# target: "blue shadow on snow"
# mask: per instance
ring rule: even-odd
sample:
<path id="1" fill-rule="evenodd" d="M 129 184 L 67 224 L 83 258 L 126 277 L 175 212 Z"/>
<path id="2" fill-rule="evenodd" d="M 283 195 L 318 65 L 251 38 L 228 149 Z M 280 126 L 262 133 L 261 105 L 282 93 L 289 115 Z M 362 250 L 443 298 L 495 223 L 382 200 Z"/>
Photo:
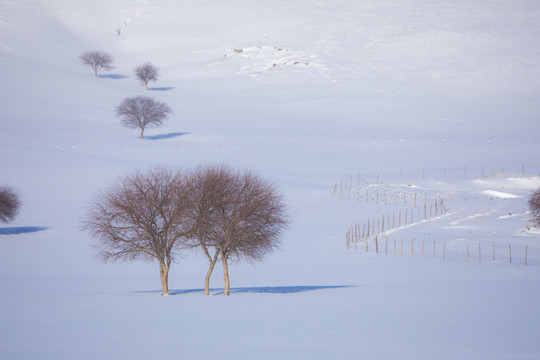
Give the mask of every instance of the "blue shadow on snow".
<path id="1" fill-rule="evenodd" d="M 337 285 L 333 286 L 278 286 L 256 287 L 252 287 L 230 288 L 230 294 L 244 294 L 248 293 L 255 294 L 286 294 L 297 293 L 320 290 L 331 289 L 349 288 L 355 286 L 347 285 Z M 204 293 L 204 289 L 180 289 L 176 290 L 170 290 L 169 295 L 181 295 L 198 294 L 202 295 Z M 217 295 L 223 295 L 224 291 L 223 289 L 217 289 L 210 289 L 210 295 L 214 296 Z M 145 293 L 160 294 L 160 291 L 139 291 L 136 293 Z"/>
<path id="2" fill-rule="evenodd" d="M 119 74 L 100 74 L 102 75 L 98 75 L 98 78 L 110 79 L 114 79 L 116 80 L 128 78 L 128 76 Z"/>
<path id="3" fill-rule="evenodd" d="M 172 132 L 174 133 L 161 134 L 149 136 L 144 136 L 144 139 L 147 140 L 160 140 L 169 139 L 182 136 L 185 135 L 192 134 L 189 132 Z"/>
<path id="4" fill-rule="evenodd" d="M 149 91 L 167 91 L 172 90 L 175 88 L 173 87 L 151 87 L 153 88 L 148 88 Z"/>
<path id="5" fill-rule="evenodd" d="M 27 227 L 16 227 L 0 228 L 0 235 L 15 235 L 43 231 L 48 229 L 48 227 L 47 227 L 25 226 Z"/>

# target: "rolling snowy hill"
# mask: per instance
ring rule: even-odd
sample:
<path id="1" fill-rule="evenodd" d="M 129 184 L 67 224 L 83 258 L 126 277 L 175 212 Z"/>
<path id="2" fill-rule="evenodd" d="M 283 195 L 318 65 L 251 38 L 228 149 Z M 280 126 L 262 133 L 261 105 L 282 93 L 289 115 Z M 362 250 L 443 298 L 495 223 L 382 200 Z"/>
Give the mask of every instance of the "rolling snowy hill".
<path id="1" fill-rule="evenodd" d="M 18 188 L 24 204 L 19 218 L 0 227 L 0 351 L 1 359 L 330 359 L 537 359 L 540 355 L 540 330 L 537 300 L 540 294 L 540 231 L 528 228 L 527 196 L 540 185 L 540 102 L 540 4 L 534 1 L 465 1 L 237 0 L 41 1 L 7 0 L 0 2 L 0 107 L 0 184 Z M 188 253 L 172 267 L 170 277 L 171 296 L 161 298 L 157 263 L 102 264 L 94 255 L 93 243 L 79 221 L 92 195 L 130 170 L 162 165 L 178 168 L 221 163 L 252 169 L 272 182 L 284 193 L 292 218 L 292 228 L 283 235 L 281 248 L 256 265 L 240 263 L 231 268 L 232 295 L 224 298 L 221 271 L 217 268 L 211 281 L 212 297 L 201 296 L 207 264 L 201 253 Z M 114 110 L 123 98 L 143 94 L 167 103 L 174 111 L 162 128 L 148 129 L 145 140 L 120 124 Z M 86 50 L 105 50 L 115 58 L 115 68 L 97 78 L 77 58 Z M 162 75 L 145 93 L 133 74 L 134 67 L 148 60 L 159 67 Z M 355 239 L 346 246 L 346 233 L 352 229 Z M 370 237 L 363 229 L 369 221 Z"/>

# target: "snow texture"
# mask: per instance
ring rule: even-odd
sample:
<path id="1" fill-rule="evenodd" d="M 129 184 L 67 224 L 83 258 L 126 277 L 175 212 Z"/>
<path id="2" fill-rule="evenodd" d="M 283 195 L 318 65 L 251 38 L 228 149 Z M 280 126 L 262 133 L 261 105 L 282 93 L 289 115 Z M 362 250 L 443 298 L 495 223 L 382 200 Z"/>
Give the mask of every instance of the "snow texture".
<path id="1" fill-rule="evenodd" d="M 527 198 L 540 184 L 540 121 L 540 2 L 523 0 L 505 1 L 374 0 L 178 1 L 5 0 L 0 3 L 0 70 L 2 77 L 0 135 L 0 184 L 16 187 L 22 196 L 22 212 L 12 223 L 0 226 L 0 359 L 262 359 L 540 359 L 540 231 L 529 226 Z M 171 296 L 161 298 L 158 265 L 151 263 L 100 263 L 87 233 L 80 231 L 80 220 L 93 194 L 132 170 L 161 165 L 179 168 L 221 163 L 252 169 L 275 184 L 284 194 L 294 223 L 283 236 L 281 248 L 256 265 L 241 263 L 231 266 L 231 297 L 224 297 L 222 271 L 217 267 L 211 280 L 211 296 L 201 296 L 207 264 L 202 253 L 187 253 L 170 269 Z M 161 128 L 149 129 L 145 140 L 120 124 L 113 111 L 123 98 L 144 94 L 168 104 L 174 112 Z M 97 77 L 80 63 L 78 56 L 88 50 L 103 50 L 113 55 L 115 68 Z M 146 93 L 138 84 L 132 69 L 148 60 L 160 68 L 161 77 Z M 352 230 L 358 236 L 346 246 L 346 233 Z M 372 233 L 358 239 L 369 220 Z"/>

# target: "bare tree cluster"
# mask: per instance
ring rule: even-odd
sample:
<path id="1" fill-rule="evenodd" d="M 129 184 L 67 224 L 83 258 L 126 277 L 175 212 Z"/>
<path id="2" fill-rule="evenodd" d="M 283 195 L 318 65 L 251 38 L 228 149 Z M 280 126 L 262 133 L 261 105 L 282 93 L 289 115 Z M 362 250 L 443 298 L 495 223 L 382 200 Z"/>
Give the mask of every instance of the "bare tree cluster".
<path id="1" fill-rule="evenodd" d="M 138 96 L 125 98 L 116 109 L 116 115 L 120 117 L 123 125 L 130 128 L 137 128 L 141 129 L 140 138 L 144 138 L 144 130 L 148 127 L 158 127 L 162 125 L 163 121 L 172 111 L 166 104 L 155 100 L 149 97 Z M 111 55 L 102 51 L 87 51 L 79 56 L 82 63 L 89 66 L 93 69 L 96 78 L 102 69 L 109 70 L 113 68 L 112 64 L 113 60 Z M 135 68 L 135 76 L 141 83 L 147 91 L 149 81 L 156 81 L 160 75 L 157 67 L 149 62 L 147 62 Z"/>
<path id="2" fill-rule="evenodd" d="M 113 58 L 109 53 L 102 51 L 87 51 L 79 56 L 79 58 L 83 64 L 91 67 L 94 72 L 96 78 L 101 70 L 109 70 L 113 69 Z M 157 81 L 160 75 L 157 67 L 153 63 L 147 62 L 136 67 L 134 71 L 137 78 L 143 86 L 145 90 L 148 90 L 148 83 L 151 81 Z"/>
<path id="3" fill-rule="evenodd" d="M 7 223 L 13 221 L 20 211 L 21 203 L 18 193 L 13 189 L 3 185 L 0 189 L 0 222 Z"/>
<path id="4" fill-rule="evenodd" d="M 531 214 L 531 219 L 535 227 L 540 227 L 540 188 L 538 188 L 530 197 L 528 203 L 530 208 Z"/>
<path id="5" fill-rule="evenodd" d="M 144 130 L 148 127 L 158 127 L 162 125 L 163 121 L 172 111 L 165 103 L 157 101 L 149 97 L 143 96 L 125 98 L 116 109 L 116 115 L 120 117 L 123 125 L 129 128 L 138 128 L 141 130 L 140 135 L 141 140 L 144 136 Z"/>
<path id="6" fill-rule="evenodd" d="M 175 172 L 162 168 L 136 172 L 120 179 L 118 183 L 99 193 L 89 207 L 86 215 L 83 219 L 83 226 L 97 242 L 98 251 L 103 260 L 156 260 L 159 264 L 163 296 L 168 294 L 168 272 L 176 254 L 183 250 L 200 248 L 210 262 L 205 279 L 205 295 L 209 294 L 210 277 L 218 260 L 222 261 L 225 284 L 225 295 L 231 294 L 228 267 L 229 262 L 242 260 L 253 261 L 260 260 L 279 245 L 279 235 L 289 225 L 283 198 L 271 184 L 249 171 L 235 171 L 227 166 L 215 167 L 200 167 L 190 172 Z"/>
<path id="7" fill-rule="evenodd" d="M 89 66 L 93 69 L 95 77 L 97 77 L 99 72 L 103 69 L 106 70 L 110 70 L 113 68 L 112 63 L 113 63 L 113 59 L 111 55 L 105 52 L 101 51 L 87 51 L 79 56 L 82 63 Z"/>

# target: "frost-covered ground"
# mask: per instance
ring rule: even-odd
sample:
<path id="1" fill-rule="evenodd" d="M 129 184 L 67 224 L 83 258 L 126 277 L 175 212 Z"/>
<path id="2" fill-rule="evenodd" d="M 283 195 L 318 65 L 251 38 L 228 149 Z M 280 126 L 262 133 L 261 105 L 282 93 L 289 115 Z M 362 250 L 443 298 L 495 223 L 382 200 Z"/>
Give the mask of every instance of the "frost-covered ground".
<path id="1" fill-rule="evenodd" d="M 328 358 L 423 359 L 537 359 L 540 355 L 539 294 L 540 232 L 528 229 L 527 197 L 539 185 L 540 5 L 533 1 L 353 1 L 349 0 L 203 1 L 25 1 L 7 0 L 0 2 L 0 104 L 0 184 L 18 187 L 25 205 L 16 221 L 0 227 L 0 357 L 4 359 L 234 359 L 324 359 Z M 239 264 L 231 269 L 232 297 L 219 296 L 224 285 L 218 268 L 212 279 L 212 297 L 201 296 L 206 264 L 201 254 L 188 253 L 170 270 L 171 297 L 159 297 L 158 265 L 141 263 L 103 264 L 93 256 L 92 240 L 80 230 L 80 218 L 92 194 L 132 169 L 161 165 L 188 168 L 209 162 L 253 169 L 276 184 L 285 194 L 294 224 L 283 237 L 282 248 L 257 265 Z M 169 104 L 175 113 L 161 128 L 148 130 L 146 140 L 138 139 L 138 132 L 121 126 L 113 110 L 124 97 L 145 94 L 133 75 L 133 67 L 149 60 L 161 68 L 162 77 L 145 93 Z M 78 60 L 78 54 L 95 48 L 114 55 L 116 68 L 96 79 Z M 376 254 L 374 237 L 346 247 L 346 233 L 370 221 L 379 228 Z M 446 211 L 435 213 L 434 205 L 443 199 Z"/>

